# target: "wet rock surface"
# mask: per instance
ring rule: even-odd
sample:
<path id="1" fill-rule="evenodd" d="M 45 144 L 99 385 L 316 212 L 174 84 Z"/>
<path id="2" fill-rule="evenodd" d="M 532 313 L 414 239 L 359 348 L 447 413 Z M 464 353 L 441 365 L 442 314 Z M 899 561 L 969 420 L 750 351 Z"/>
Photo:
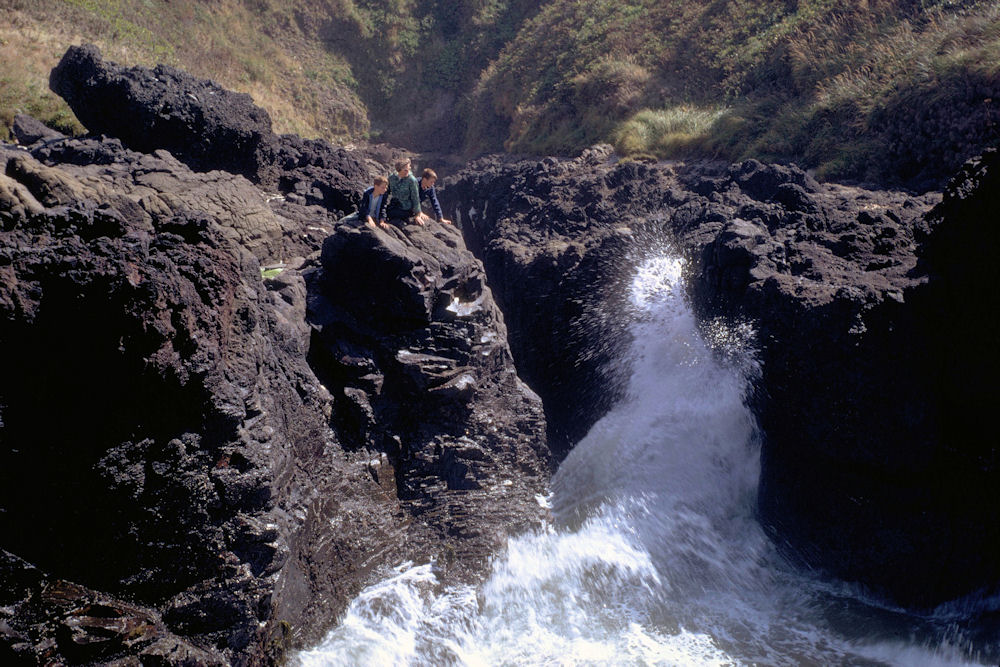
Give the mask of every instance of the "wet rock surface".
<path id="1" fill-rule="evenodd" d="M 447 182 L 440 198 L 462 224 L 469 245 L 482 257 L 512 332 L 511 345 L 525 378 L 544 399 L 551 429 L 563 447 L 585 431 L 606 410 L 604 388 L 617 386 L 603 368 L 624 349 L 628 311 L 620 297 L 637 261 L 668 251 L 686 258 L 689 293 L 710 343 L 719 323 L 752 325 L 759 364 L 748 399 L 764 434 L 759 503 L 762 522 L 790 557 L 811 567 L 860 583 L 907 605 L 930 605 L 1000 583 L 996 498 L 988 492 L 1000 476 L 995 439 L 974 413 L 992 394 L 982 391 L 997 366 L 995 309 L 996 234 L 984 227 L 996 220 L 995 152 L 965 167 L 946 193 L 917 196 L 818 183 L 797 168 L 749 161 L 741 164 L 621 162 L 597 146 L 575 160 L 484 158 Z M 719 354 L 726 356 L 726 341 L 715 341 Z"/>

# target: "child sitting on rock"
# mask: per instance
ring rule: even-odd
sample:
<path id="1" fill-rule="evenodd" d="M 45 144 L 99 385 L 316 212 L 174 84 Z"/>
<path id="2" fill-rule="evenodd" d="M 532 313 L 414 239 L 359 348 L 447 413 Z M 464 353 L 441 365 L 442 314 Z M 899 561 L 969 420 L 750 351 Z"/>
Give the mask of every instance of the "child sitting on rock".
<path id="1" fill-rule="evenodd" d="M 440 223 L 451 224 L 450 220 L 444 218 L 443 212 L 437 197 L 435 186 L 437 175 L 432 169 L 425 168 L 419 181 L 419 197 L 421 201 L 428 199 L 432 207 L 434 214 L 434 219 Z M 421 211 L 419 215 L 421 222 L 426 222 L 430 220 L 430 217 Z"/>
<path id="2" fill-rule="evenodd" d="M 370 227 L 375 228 L 377 223 L 383 227 L 387 226 L 386 210 L 388 205 L 389 196 L 387 196 L 388 180 L 382 176 L 376 176 L 373 180 L 373 185 L 365 190 L 362 196 L 361 203 L 357 215 L 359 220 Z"/>
<path id="3" fill-rule="evenodd" d="M 424 221 L 421 218 L 419 186 L 416 179 L 410 172 L 411 161 L 407 157 L 394 162 L 396 173 L 389 176 L 388 180 L 391 200 L 387 210 L 387 217 L 389 222 L 401 227 L 407 222 L 423 225 Z"/>

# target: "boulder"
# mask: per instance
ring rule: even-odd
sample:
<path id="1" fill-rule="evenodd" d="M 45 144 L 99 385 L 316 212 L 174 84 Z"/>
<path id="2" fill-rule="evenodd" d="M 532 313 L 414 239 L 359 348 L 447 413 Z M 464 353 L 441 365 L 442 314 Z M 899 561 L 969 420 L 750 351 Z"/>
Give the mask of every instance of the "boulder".
<path id="1" fill-rule="evenodd" d="M 175 68 L 163 65 L 150 69 L 139 67 L 126 68 L 104 60 L 94 45 L 71 46 L 50 74 L 50 87 L 67 102 L 80 121 L 90 132 L 118 137 L 132 150 L 148 153 L 165 148 L 200 172 L 221 169 L 246 176 L 255 182 L 270 183 L 276 180 L 274 160 L 276 143 L 268 113 L 253 103 L 249 95 L 226 90 L 213 82 L 196 78 Z"/>
<path id="2" fill-rule="evenodd" d="M 31 145 L 40 142 L 63 138 L 65 135 L 48 127 L 41 122 L 28 115 L 22 114 L 16 114 L 12 126 L 12 133 L 20 145 Z"/>
<path id="3" fill-rule="evenodd" d="M 243 176 L 263 188 L 289 194 L 303 204 L 323 206 L 339 217 L 354 210 L 357 196 L 368 184 L 373 173 L 388 172 L 384 166 L 357 152 L 335 147 L 325 140 L 306 140 L 293 135 L 275 135 L 268 112 L 254 104 L 250 95 L 228 91 L 216 83 L 161 64 L 154 68 L 122 66 L 105 60 L 95 45 L 70 46 L 50 76 L 50 87 L 66 101 L 90 133 L 118 138 L 127 148 L 145 154 L 164 149 L 197 172 L 220 170 Z"/>

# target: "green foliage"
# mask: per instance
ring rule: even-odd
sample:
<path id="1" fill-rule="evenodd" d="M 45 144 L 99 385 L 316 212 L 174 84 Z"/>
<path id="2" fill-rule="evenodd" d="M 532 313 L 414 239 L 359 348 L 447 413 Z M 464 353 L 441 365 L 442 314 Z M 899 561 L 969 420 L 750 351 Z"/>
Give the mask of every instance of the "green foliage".
<path id="1" fill-rule="evenodd" d="M 594 141 L 612 141 L 619 152 L 673 157 L 706 153 L 733 160 L 749 157 L 797 162 L 829 177 L 920 183 L 948 173 L 961 160 L 1000 140 L 1000 123 L 993 100 L 1000 99 L 1000 8 L 986 0 L 659 0 L 558 0 L 546 4 L 518 33 L 483 74 L 470 100 L 472 115 L 485 119 L 470 124 L 467 137 L 470 150 L 578 151 Z M 622 76 L 632 66 L 641 76 Z"/>
<path id="2" fill-rule="evenodd" d="M 149 0 L 10 0 L 11 26 L 0 30 L 23 47 L 39 42 L 34 36 L 19 37 L 25 15 L 56 33 L 97 42 L 108 58 L 131 64 L 165 62 L 248 92 L 272 114 L 277 130 L 335 139 L 368 138 L 370 118 L 378 138 L 414 149 L 574 153 L 596 142 L 611 142 L 625 155 L 748 157 L 796 162 L 821 176 L 904 182 L 929 181 L 1000 137 L 1000 6 L 993 0 L 548 0 L 303 0 L 233 0 L 153 2 Z M 11 56 L 17 47 L 1 51 L 0 118 L 8 126 L 16 111 L 26 111 L 61 129 L 81 129 L 60 101 L 47 93 L 42 66 L 26 67 Z M 47 67 L 66 49 L 65 44 L 24 57 L 49 59 Z"/>
<path id="3" fill-rule="evenodd" d="M 256 103 L 268 109 L 277 131 L 342 140 L 366 137 L 369 127 L 367 111 L 355 92 L 357 87 L 348 62 L 302 31 L 299 21 L 318 25 L 328 7 L 327 0 L 312 0 L 304 5 L 283 0 L 214 0 L 208 3 L 197 0 L 38 0 L 32 3 L 12 3 L 7 24 L 0 26 L 0 48 L 6 38 L 12 46 L 0 49 L 0 71 L 11 72 L 16 85 L 6 87 L 6 93 L 0 93 L 0 119 L 8 125 L 15 112 L 27 112 L 58 128 L 82 130 L 60 100 L 50 103 L 45 99 L 48 73 L 71 43 L 91 42 L 99 45 L 105 58 L 127 65 L 169 64 L 252 95 Z M 328 0 L 336 6 L 350 8 L 352 0 Z M 28 93 L 12 94 L 14 88 Z"/>
<path id="4" fill-rule="evenodd" d="M 261 268 L 261 277 L 266 280 L 275 278 L 282 273 L 284 269 L 280 267 L 276 267 L 272 268 Z"/>
<path id="5" fill-rule="evenodd" d="M 699 108 L 682 105 L 660 110 L 644 109 L 617 127 L 612 135 L 613 143 L 617 152 L 624 155 L 641 154 L 652 154 L 664 157 L 675 157 L 695 153 L 700 154 L 710 152 L 709 140 L 713 129 L 728 113 L 727 108 Z"/>

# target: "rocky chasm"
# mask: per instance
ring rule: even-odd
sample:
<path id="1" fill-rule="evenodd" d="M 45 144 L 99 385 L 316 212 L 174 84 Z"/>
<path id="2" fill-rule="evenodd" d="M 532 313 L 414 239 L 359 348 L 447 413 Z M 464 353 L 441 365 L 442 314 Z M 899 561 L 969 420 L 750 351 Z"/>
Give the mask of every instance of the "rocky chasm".
<path id="1" fill-rule="evenodd" d="M 606 370 L 627 340 L 616 285 L 652 245 L 669 243 L 686 258 L 689 296 L 707 330 L 715 318 L 753 322 L 760 365 L 750 402 L 763 434 L 760 520 L 791 558 L 914 607 L 930 605 L 1000 583 L 996 447 L 980 412 L 993 403 L 988 381 L 996 375 L 997 152 L 969 162 L 943 193 L 918 196 L 818 183 L 793 166 L 622 162 L 600 146 L 575 159 L 483 158 L 445 181 L 441 199 L 462 229 L 438 226 L 399 232 L 356 228 L 339 221 L 373 174 L 388 171 L 385 155 L 273 134 L 267 114 L 245 97 L 170 68 L 126 68 L 104 61 L 95 47 L 72 47 L 52 74 L 51 82 L 93 134 L 78 139 L 56 135 L 23 116 L 15 126 L 20 144 L 0 150 L 0 523 L 2 530 L 0 657 L 23 662 L 101 663 L 130 658 L 162 664 L 269 664 L 290 647 L 314 643 L 356 592 L 402 560 L 434 561 L 444 581 L 475 581 L 506 537 L 538 525 L 545 515 L 534 496 L 544 493 L 553 464 L 606 409 L 621 381 Z M 262 266 L 282 272 L 264 280 Z"/>

